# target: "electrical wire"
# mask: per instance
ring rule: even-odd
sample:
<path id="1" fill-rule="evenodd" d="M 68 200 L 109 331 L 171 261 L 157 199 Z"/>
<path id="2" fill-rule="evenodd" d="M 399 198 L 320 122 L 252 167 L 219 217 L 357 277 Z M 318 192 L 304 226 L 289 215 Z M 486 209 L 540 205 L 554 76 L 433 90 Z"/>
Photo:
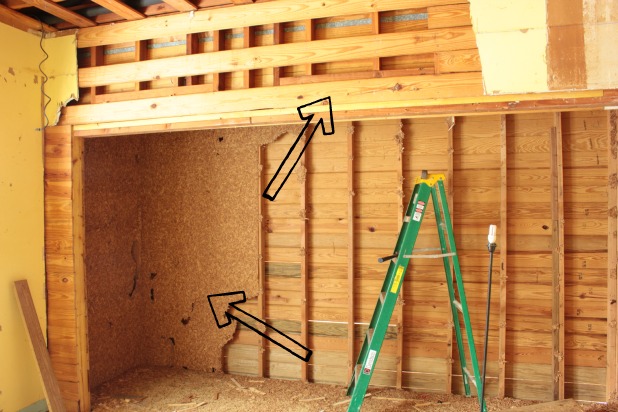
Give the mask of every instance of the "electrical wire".
<path id="1" fill-rule="evenodd" d="M 39 64 L 38 68 L 42 75 L 41 90 L 42 95 L 45 97 L 45 102 L 43 106 L 43 114 L 45 121 L 43 127 L 38 130 L 43 130 L 49 126 L 49 119 L 47 115 L 46 110 L 51 101 L 52 100 L 50 96 L 46 94 L 45 89 L 45 85 L 49 79 L 47 75 L 44 71 L 42 67 L 43 63 L 49 58 L 49 54 L 46 51 L 43 46 L 43 41 L 45 33 L 43 23 L 39 18 L 39 22 L 41 26 L 41 33 L 39 45 L 41 49 L 45 55 L 45 57 Z"/>

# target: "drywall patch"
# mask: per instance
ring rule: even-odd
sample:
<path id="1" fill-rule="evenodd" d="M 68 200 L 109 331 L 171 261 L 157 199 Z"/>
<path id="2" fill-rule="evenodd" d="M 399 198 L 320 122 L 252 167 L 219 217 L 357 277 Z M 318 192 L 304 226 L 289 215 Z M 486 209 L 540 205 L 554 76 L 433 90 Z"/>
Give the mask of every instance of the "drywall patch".
<path id="1" fill-rule="evenodd" d="M 614 0 L 583 0 L 583 14 L 585 57 L 587 72 L 587 88 L 592 89 L 610 89 L 618 87 L 618 55 L 615 51 L 615 42 L 618 37 L 618 3 Z"/>
<path id="2" fill-rule="evenodd" d="M 541 92 L 548 91 L 546 54 L 547 50 L 547 32 L 546 19 L 547 13 L 544 1 L 532 0 L 470 0 L 471 18 L 481 61 L 485 94 L 499 94 Z"/>
<path id="3" fill-rule="evenodd" d="M 76 34 L 59 37 L 51 37 L 43 39 L 42 43 L 42 47 L 49 56 L 40 66 L 43 72 L 41 75 L 48 78 L 43 87 L 45 92 L 51 99 L 45 110 L 45 114 L 49 120 L 49 125 L 57 125 L 61 114 L 61 109 L 67 105 L 71 101 L 79 99 L 79 93 L 77 73 L 77 61 Z M 45 59 L 45 55 L 41 51 L 41 60 Z"/>
<path id="4" fill-rule="evenodd" d="M 548 85 L 550 90 L 586 89 L 586 65 L 584 41 L 584 28 L 582 20 L 582 0 L 547 0 L 548 43 L 547 50 L 548 72 Z"/>

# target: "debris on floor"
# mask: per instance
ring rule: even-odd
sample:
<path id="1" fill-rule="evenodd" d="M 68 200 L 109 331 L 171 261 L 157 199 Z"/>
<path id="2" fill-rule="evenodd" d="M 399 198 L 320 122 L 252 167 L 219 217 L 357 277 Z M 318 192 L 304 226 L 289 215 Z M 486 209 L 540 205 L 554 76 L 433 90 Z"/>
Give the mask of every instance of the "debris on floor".
<path id="1" fill-rule="evenodd" d="M 114 411 L 128 411 L 201 412 L 207 411 L 226 412 L 315 412 L 324 411 L 345 412 L 350 400 L 346 395 L 347 388 L 341 385 L 309 384 L 298 381 L 283 380 L 224 374 L 220 372 L 211 373 L 164 367 L 140 367 L 132 370 L 104 384 L 92 391 L 92 412 Z M 362 407 L 363 412 L 437 412 L 477 412 L 479 407 L 476 398 L 467 398 L 463 396 L 437 393 L 425 393 L 387 388 L 370 387 Z M 570 403 L 569 410 L 556 403 L 556 409 L 551 409 L 552 404 L 507 398 L 501 399 L 487 398 L 488 412 L 500 411 L 537 410 L 545 412 L 564 411 L 609 412 L 618 410 L 615 405 Z M 528 409 L 523 408 L 532 405 L 538 408 Z"/>

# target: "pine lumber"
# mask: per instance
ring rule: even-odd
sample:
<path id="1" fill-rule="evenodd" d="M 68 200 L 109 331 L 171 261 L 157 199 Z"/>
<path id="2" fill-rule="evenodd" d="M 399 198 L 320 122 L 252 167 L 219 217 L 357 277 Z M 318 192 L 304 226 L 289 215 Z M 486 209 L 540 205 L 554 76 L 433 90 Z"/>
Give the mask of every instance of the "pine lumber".
<path id="1" fill-rule="evenodd" d="M 338 16 L 352 15 L 375 12 L 426 7 L 426 0 L 382 0 L 378 2 L 369 2 L 362 0 L 336 0 L 326 3 L 321 0 L 308 0 L 301 3 L 295 0 L 282 0 L 274 2 L 267 2 L 229 7 L 199 10 L 190 15 L 186 13 L 147 18 L 147 23 L 142 20 L 100 26 L 78 31 L 78 48 L 121 43 L 158 38 L 164 32 L 169 36 L 253 26 Z M 434 5 L 449 4 L 453 0 L 433 0 Z"/>
<path id="2" fill-rule="evenodd" d="M 44 392 L 50 412 L 62 412 L 66 411 L 63 401 L 58 381 L 54 373 L 51 361 L 32 298 L 27 280 L 15 281 L 15 289 L 20 307 L 23 320 L 29 335 L 29 340 L 35 355 L 43 383 Z"/>
<path id="3" fill-rule="evenodd" d="M 319 63 L 354 60 L 370 55 L 381 57 L 396 56 L 408 53 L 412 46 L 416 53 L 429 52 L 437 49 L 444 51 L 473 48 L 475 44 L 474 34 L 469 26 L 455 29 L 437 29 L 414 32 L 392 33 L 324 40 L 315 40 L 301 44 L 293 43 L 254 47 L 232 50 L 219 50 L 214 42 L 216 51 L 208 53 L 203 53 L 109 65 L 101 65 L 78 69 L 79 87 L 89 87 L 121 83 L 157 80 L 166 78 L 194 76 L 209 73 L 217 73 L 252 70 L 306 64 L 308 68 L 313 63 Z M 305 74 L 311 76 L 313 72 Z"/>

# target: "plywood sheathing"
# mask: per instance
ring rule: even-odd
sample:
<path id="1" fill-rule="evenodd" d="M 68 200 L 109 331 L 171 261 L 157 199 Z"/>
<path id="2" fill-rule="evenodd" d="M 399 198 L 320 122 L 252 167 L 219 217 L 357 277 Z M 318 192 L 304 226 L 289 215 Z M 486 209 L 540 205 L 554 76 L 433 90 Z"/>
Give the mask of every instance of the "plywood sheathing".
<path id="1" fill-rule="evenodd" d="M 140 136 L 86 141 L 86 235 L 90 346 L 92 387 L 138 364 L 185 366 L 193 369 L 208 370 L 221 368 L 221 348 L 234 332 L 235 326 L 219 330 L 215 323 L 207 301 L 207 294 L 244 290 L 249 298 L 257 295 L 258 237 L 257 189 L 259 172 L 256 153 L 261 145 L 271 142 L 286 130 L 274 127 Z"/>

